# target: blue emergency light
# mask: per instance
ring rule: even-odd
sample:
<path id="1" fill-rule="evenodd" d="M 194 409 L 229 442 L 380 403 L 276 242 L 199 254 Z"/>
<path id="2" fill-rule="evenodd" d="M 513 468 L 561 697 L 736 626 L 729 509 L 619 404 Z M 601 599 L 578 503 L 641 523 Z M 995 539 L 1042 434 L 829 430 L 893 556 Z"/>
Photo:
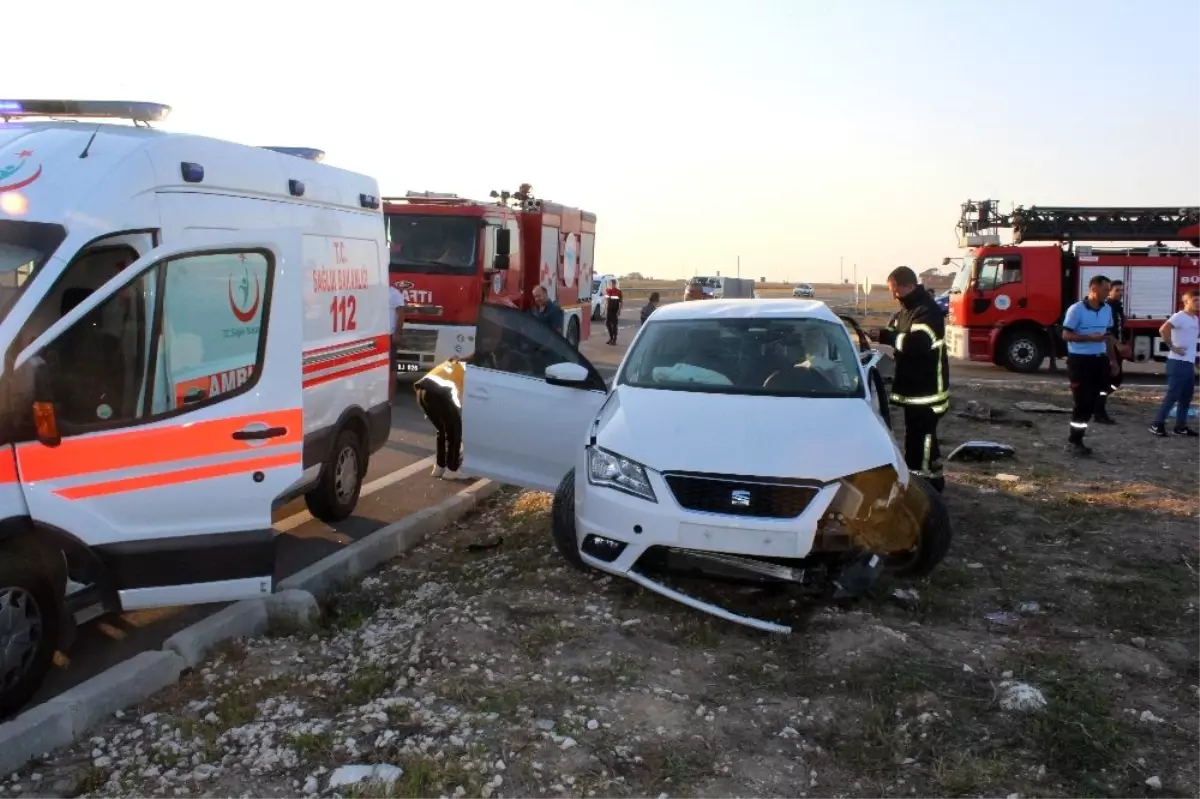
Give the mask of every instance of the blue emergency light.
<path id="1" fill-rule="evenodd" d="M 170 106 L 158 103 L 131 101 L 53 100 L 28 100 L 0 99 L 0 117 L 5 121 L 18 118 L 41 117 L 84 119 L 117 119 L 143 123 L 164 121 L 171 111 Z"/>
<path id="2" fill-rule="evenodd" d="M 325 156 L 324 151 L 316 148 L 264 146 L 264 149 L 316 162 L 322 162 Z"/>

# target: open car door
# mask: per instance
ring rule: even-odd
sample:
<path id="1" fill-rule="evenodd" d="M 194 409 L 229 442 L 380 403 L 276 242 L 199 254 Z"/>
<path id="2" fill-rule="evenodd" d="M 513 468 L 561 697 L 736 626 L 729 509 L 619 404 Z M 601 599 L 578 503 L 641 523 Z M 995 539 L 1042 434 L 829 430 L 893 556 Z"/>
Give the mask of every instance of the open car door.
<path id="1" fill-rule="evenodd" d="M 553 492 L 567 472 L 574 467 L 587 438 L 588 428 L 607 398 L 607 385 L 597 370 L 565 338 L 528 314 L 503 306 L 484 304 L 480 309 L 475 352 L 464 368 L 463 438 L 464 472 L 531 489 Z"/>
<path id="2" fill-rule="evenodd" d="M 873 346 L 869 337 L 854 318 L 840 313 L 839 318 L 846 327 L 858 350 L 864 380 L 868 389 L 868 398 L 876 412 L 888 427 L 891 428 L 890 399 L 881 367 L 884 354 Z"/>
<path id="3" fill-rule="evenodd" d="M 118 600 L 120 609 L 236 600 L 271 593 L 275 561 L 272 503 L 300 479 L 302 471 L 302 282 L 299 232 L 215 233 L 223 239 L 201 245 L 156 248 L 76 304 L 17 357 L 17 375 L 33 376 L 36 430 L 15 448 L 20 480 L 33 523 L 72 535 L 98 556 L 110 585 L 97 586 L 108 605 Z"/>

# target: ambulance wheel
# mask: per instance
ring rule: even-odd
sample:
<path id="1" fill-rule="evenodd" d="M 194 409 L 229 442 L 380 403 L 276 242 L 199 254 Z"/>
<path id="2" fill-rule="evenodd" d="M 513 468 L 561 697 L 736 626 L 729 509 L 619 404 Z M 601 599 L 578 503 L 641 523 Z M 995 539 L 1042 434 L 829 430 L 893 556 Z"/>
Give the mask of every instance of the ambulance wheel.
<path id="1" fill-rule="evenodd" d="M 568 323 L 566 335 L 566 339 L 573 348 L 578 348 L 580 340 L 580 328 L 578 319 L 572 316 Z"/>
<path id="2" fill-rule="evenodd" d="M 340 521 L 351 515 L 358 501 L 366 468 L 367 460 L 360 437 L 351 429 L 343 429 L 338 435 L 330 456 L 323 466 L 318 484 L 305 495 L 306 506 L 315 518 L 328 523 Z"/>
<path id="3" fill-rule="evenodd" d="M 562 480 L 557 488 L 552 501 L 551 528 L 553 540 L 560 554 L 574 567 L 580 569 L 588 569 L 580 555 L 575 523 L 575 470 L 571 469 Z"/>
<path id="4" fill-rule="evenodd" d="M 0 720 L 14 714 L 32 698 L 50 671 L 59 639 L 63 614 L 60 590 L 55 585 L 55 578 L 42 567 L 36 559 L 6 550 L 0 553 Z"/>
<path id="5" fill-rule="evenodd" d="M 877 369 L 871 369 L 869 376 L 869 389 L 872 403 L 888 428 L 892 427 L 890 412 L 890 400 L 883 380 Z"/>
<path id="6" fill-rule="evenodd" d="M 927 577 L 948 553 L 952 539 L 952 527 L 948 510 L 943 497 L 929 481 L 913 474 L 910 485 L 923 491 L 928 502 L 928 513 L 922 527 L 916 547 L 906 552 L 888 554 L 884 568 L 895 576 L 917 579 Z"/>

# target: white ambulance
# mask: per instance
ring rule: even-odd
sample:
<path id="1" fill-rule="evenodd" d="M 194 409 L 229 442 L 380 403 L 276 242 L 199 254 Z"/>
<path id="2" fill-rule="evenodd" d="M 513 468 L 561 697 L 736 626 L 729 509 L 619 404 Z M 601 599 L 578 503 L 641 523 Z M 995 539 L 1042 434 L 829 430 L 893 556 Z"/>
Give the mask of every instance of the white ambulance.
<path id="1" fill-rule="evenodd" d="M 97 605 L 106 611 L 236 600 L 271 593 L 275 561 L 272 509 L 302 493 L 315 517 L 333 521 L 353 512 L 370 455 L 386 443 L 391 422 L 386 246 L 376 180 L 319 163 L 319 150 L 254 147 L 151 128 L 170 108 L 150 103 L 0 100 L 0 551 L 0 718 L 16 710 L 33 694 L 47 671 L 60 636 L 69 639 L 75 607 Z M 67 579 L 89 590 L 66 598 Z"/>

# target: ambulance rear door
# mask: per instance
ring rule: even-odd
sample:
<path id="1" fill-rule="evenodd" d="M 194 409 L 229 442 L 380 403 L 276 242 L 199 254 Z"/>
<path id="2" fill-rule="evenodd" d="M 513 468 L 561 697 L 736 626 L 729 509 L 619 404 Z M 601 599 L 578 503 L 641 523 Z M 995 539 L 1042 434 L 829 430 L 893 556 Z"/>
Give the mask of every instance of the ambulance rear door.
<path id="1" fill-rule="evenodd" d="M 44 436 L 16 446 L 17 467 L 32 521 L 74 535 L 98 555 L 124 609 L 237 600 L 271 593 L 275 564 L 272 505 L 302 474 L 302 265 L 299 231 L 265 233 L 213 231 L 204 243 L 177 244 L 153 249 L 66 313 L 17 358 L 18 373 L 41 373 L 43 390 L 52 397 L 60 442 Z"/>

